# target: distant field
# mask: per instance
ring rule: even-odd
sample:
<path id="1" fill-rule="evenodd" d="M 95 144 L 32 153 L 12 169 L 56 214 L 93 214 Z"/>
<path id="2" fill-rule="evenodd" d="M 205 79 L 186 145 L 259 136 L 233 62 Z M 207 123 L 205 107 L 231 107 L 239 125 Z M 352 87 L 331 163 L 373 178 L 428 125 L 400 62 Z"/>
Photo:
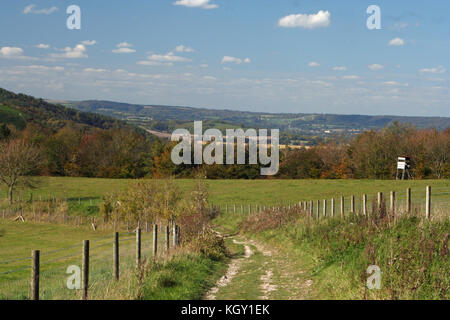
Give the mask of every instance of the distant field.
<path id="1" fill-rule="evenodd" d="M 222 206 L 236 204 L 245 206 L 258 204 L 269 206 L 298 203 L 298 201 L 328 199 L 342 195 L 349 196 L 353 194 L 357 197 L 365 193 L 369 195 L 369 200 L 378 192 L 383 192 L 387 194 L 392 190 L 396 191 L 398 202 L 405 198 L 405 191 L 409 186 L 412 190 L 413 201 L 419 201 L 425 198 L 425 186 L 432 185 L 434 202 L 450 207 L 450 180 L 417 180 L 403 181 L 381 180 L 207 180 L 211 204 Z M 102 196 L 106 194 L 125 190 L 134 180 L 119 179 L 70 178 L 61 177 L 41 177 L 36 179 L 38 187 L 34 190 L 22 190 L 21 199 L 30 199 L 32 192 L 34 199 L 52 197 L 68 199 L 70 212 L 77 214 L 95 215 L 98 211 L 98 205 L 102 200 Z M 186 179 L 175 180 L 182 191 L 186 192 L 192 187 L 194 180 Z M 0 187 L 0 198 L 6 198 L 6 191 L 5 187 Z"/>

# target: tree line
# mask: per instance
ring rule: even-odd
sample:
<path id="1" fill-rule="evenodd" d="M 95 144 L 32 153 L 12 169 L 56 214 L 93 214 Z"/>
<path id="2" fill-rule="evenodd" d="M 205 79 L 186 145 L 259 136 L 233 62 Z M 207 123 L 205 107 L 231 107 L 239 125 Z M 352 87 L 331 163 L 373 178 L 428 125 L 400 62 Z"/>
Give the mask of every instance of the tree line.
<path id="1" fill-rule="evenodd" d="M 171 160 L 171 150 L 176 144 L 147 136 L 127 128 L 108 129 L 92 128 L 83 128 L 67 125 L 60 129 L 48 128 L 35 123 L 28 123 L 27 127 L 20 131 L 11 126 L 0 125 L 0 181 L 11 189 L 25 183 L 24 177 L 31 175 L 112 178 L 190 178 L 200 175 L 212 179 L 258 179 L 277 178 L 300 179 L 345 179 L 349 178 L 390 179 L 395 178 L 397 156 L 411 156 L 411 173 L 415 179 L 434 178 L 450 178 L 450 128 L 440 131 L 433 129 L 418 129 L 413 126 L 395 123 L 381 130 L 373 130 L 362 133 L 353 138 L 341 138 L 309 148 L 281 150 L 279 171 L 276 177 L 265 177 L 260 175 L 260 165 L 175 165 Z"/>
<path id="2" fill-rule="evenodd" d="M 395 178 L 397 168 L 396 164 L 398 156 L 409 156 L 411 160 L 411 172 L 414 179 L 435 178 L 450 178 L 450 128 L 440 131 L 433 129 L 418 129 L 413 126 L 405 124 L 394 123 L 383 129 L 366 131 L 347 141 L 336 140 L 312 148 L 292 151 L 287 151 L 284 155 L 280 168 L 279 176 L 283 178 L 310 178 L 343 179 L 348 178 L 391 179 Z"/>

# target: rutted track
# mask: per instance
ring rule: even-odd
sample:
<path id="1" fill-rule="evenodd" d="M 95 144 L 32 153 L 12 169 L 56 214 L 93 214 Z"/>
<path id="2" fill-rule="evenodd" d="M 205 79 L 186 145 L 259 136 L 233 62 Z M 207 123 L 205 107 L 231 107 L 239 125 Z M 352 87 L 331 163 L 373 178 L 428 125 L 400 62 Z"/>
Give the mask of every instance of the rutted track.
<path id="1" fill-rule="evenodd" d="M 233 243 L 244 247 L 244 254 L 231 259 L 226 273 L 207 294 L 205 298 L 209 300 L 221 299 L 221 300 L 252 299 L 259 300 L 282 299 L 291 299 L 298 300 L 308 298 L 312 283 L 307 277 L 305 272 L 297 269 L 296 265 L 291 263 L 290 257 L 278 250 L 273 249 L 255 240 L 249 240 L 241 236 L 230 237 Z"/>

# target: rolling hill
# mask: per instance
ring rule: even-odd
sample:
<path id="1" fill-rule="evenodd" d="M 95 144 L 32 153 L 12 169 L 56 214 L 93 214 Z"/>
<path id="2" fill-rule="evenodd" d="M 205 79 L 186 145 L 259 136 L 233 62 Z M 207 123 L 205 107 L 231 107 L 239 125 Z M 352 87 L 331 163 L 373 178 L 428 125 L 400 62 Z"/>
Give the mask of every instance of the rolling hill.
<path id="1" fill-rule="evenodd" d="M 59 105 L 54 104 L 23 94 L 17 94 L 7 90 L 0 88 L 0 123 L 13 125 L 20 130 L 24 128 L 27 123 L 35 123 L 45 128 L 59 129 L 67 125 L 78 127 L 93 127 L 102 129 L 121 128 L 126 127 L 133 128 L 124 121 L 96 113 L 83 112 L 78 110 Z"/>
<path id="2" fill-rule="evenodd" d="M 107 101 L 89 100 L 91 101 L 71 101 L 63 102 L 64 105 L 86 112 L 93 112 L 124 120 L 148 129 L 164 132 L 170 132 L 177 128 L 191 128 L 194 120 L 204 120 L 204 129 L 215 127 L 220 129 L 240 127 L 245 128 L 278 128 L 282 132 L 281 139 L 284 143 L 293 144 L 314 144 L 318 140 L 337 135 L 354 135 L 367 130 L 380 129 L 394 122 L 408 123 L 421 129 L 426 128 L 435 128 L 442 130 L 450 127 L 450 117 L 415 117 L 380 115 L 381 116 L 359 115 L 288 113 L 270 113 L 223 110 L 177 106 L 151 105 L 141 105 Z"/>

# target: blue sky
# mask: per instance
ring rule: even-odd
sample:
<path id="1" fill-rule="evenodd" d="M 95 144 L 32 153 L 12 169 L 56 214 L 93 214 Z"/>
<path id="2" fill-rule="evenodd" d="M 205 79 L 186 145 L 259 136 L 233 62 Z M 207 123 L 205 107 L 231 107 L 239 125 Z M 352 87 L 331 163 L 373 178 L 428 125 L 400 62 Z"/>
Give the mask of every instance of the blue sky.
<path id="1" fill-rule="evenodd" d="M 159 104 L 270 112 L 309 112 L 351 114 L 381 114 L 450 116 L 450 79 L 448 74 L 450 51 L 450 1 L 397 1 L 245 0 L 155 0 L 75 1 L 16 1 L 2 1 L 0 15 L 0 87 L 45 98 L 71 100 L 102 99 L 145 104 Z M 68 30 L 66 8 L 73 3 L 81 8 L 81 30 Z M 366 25 L 368 5 L 378 5 L 381 10 L 381 30 L 369 30 Z"/>

